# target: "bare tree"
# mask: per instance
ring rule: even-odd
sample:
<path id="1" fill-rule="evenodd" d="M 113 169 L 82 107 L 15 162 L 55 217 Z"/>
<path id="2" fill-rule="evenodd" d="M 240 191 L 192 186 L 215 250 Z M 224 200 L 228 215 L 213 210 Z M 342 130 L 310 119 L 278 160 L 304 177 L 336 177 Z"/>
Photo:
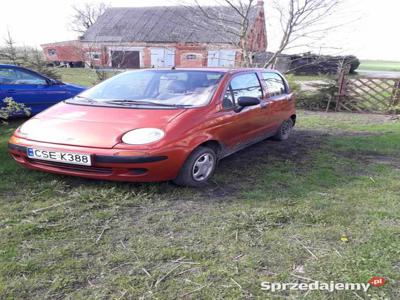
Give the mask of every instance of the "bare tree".
<path id="1" fill-rule="evenodd" d="M 282 36 L 278 47 L 274 54 L 265 62 L 264 67 L 269 67 L 275 64 L 278 57 L 283 51 L 300 46 L 309 46 L 309 41 L 313 39 L 316 40 L 321 36 L 342 25 L 340 24 L 325 21 L 336 13 L 342 2 L 342 0 L 287 0 L 283 1 L 273 0 L 274 7 L 279 15 L 279 19 L 282 32 Z M 300 44 L 302 40 L 304 44 Z"/>
<path id="2" fill-rule="evenodd" d="M 87 29 L 95 23 L 99 16 L 103 14 L 108 7 L 108 5 L 102 2 L 97 4 L 91 3 L 85 3 L 77 6 L 73 6 L 74 13 L 72 16 L 71 24 L 70 25 L 72 30 L 81 34 L 85 33 Z"/>
<path id="3" fill-rule="evenodd" d="M 236 13 L 239 17 L 238 19 L 240 24 L 239 29 L 237 34 L 239 39 L 239 46 L 242 52 L 244 66 L 248 67 L 252 65 L 252 61 L 253 55 L 252 50 L 249 46 L 247 37 L 249 32 L 250 26 L 250 17 L 249 13 L 254 1 L 250 0 L 245 1 L 239 0 L 236 4 L 229 0 L 224 0 Z"/>
<path id="4" fill-rule="evenodd" d="M 251 66 L 252 64 L 253 50 L 248 40 L 248 34 L 251 28 L 251 11 L 254 7 L 255 0 L 216 0 L 216 3 L 221 6 L 230 7 L 229 11 L 226 10 L 222 11 L 217 7 L 213 7 L 201 5 L 198 0 L 193 0 L 191 1 L 187 1 L 185 6 L 194 18 L 189 20 L 193 26 L 201 30 L 206 30 L 208 31 L 212 29 L 215 34 L 223 35 L 225 40 L 230 44 L 240 49 L 242 56 L 242 60 L 241 64 L 244 66 Z M 206 19 L 207 23 L 204 23 L 204 19 Z M 184 15 L 179 17 L 186 18 Z"/>

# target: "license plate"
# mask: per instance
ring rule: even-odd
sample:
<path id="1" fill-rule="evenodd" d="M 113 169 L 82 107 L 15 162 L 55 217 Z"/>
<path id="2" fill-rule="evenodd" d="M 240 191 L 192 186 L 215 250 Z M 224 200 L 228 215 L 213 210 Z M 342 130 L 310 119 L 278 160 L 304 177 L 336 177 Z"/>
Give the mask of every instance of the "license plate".
<path id="1" fill-rule="evenodd" d="M 69 164 L 91 166 L 91 156 L 86 154 L 63 152 L 48 150 L 29 148 L 27 150 L 27 154 L 29 158 L 40 160 L 51 161 Z"/>

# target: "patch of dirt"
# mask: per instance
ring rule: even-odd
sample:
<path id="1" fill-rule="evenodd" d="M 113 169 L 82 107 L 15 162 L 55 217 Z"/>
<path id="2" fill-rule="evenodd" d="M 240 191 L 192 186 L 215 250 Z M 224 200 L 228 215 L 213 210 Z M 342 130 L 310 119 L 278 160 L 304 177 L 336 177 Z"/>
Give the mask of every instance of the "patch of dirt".
<path id="1" fill-rule="evenodd" d="M 331 119 L 339 123 L 342 121 L 346 121 L 354 123 L 355 118 L 357 120 L 357 124 L 361 125 L 374 124 L 381 124 L 397 120 L 396 116 L 382 114 L 366 113 L 356 113 L 358 114 L 347 112 L 332 112 L 310 111 L 303 111 L 302 113 L 306 116 L 312 116 L 314 115 L 319 117 Z"/>
<path id="2" fill-rule="evenodd" d="M 400 158 L 398 158 L 390 156 L 381 156 L 377 155 L 379 156 L 365 156 L 364 158 L 371 163 L 377 164 L 381 164 L 391 166 L 395 168 L 396 169 L 400 170 Z"/>
<path id="3" fill-rule="evenodd" d="M 203 189 L 202 193 L 205 198 L 209 198 L 214 200 L 231 196 L 242 190 L 240 183 L 253 181 L 256 175 L 251 171 L 252 165 L 256 169 L 263 165 L 267 165 L 279 161 L 289 161 L 297 165 L 306 165 L 312 152 L 320 149 L 325 139 L 331 135 L 325 132 L 301 130 L 295 130 L 289 139 L 281 142 L 268 139 L 255 144 L 221 160 L 217 169 L 216 175 L 225 176 L 232 176 L 232 174 L 237 174 L 236 180 L 232 182 L 223 184 L 212 181 L 207 188 Z"/>

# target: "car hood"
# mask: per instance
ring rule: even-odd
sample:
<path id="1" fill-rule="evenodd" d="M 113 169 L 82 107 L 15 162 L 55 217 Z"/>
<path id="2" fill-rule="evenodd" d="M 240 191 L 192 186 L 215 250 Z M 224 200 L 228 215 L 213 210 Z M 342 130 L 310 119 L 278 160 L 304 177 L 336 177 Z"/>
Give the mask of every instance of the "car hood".
<path id="1" fill-rule="evenodd" d="M 87 87 L 71 83 L 63 83 L 63 85 L 64 89 L 69 90 L 73 92 L 80 92 L 85 90 L 89 88 Z"/>
<path id="2" fill-rule="evenodd" d="M 76 84 L 67 82 L 62 83 L 67 86 L 72 87 L 79 89 L 86 89 L 89 87 L 85 86 Z"/>
<path id="3" fill-rule="evenodd" d="M 24 123 L 16 133 L 17 136 L 31 140 L 49 143 L 100 148 L 111 148 L 121 142 L 121 138 L 123 134 L 133 129 L 150 127 L 164 129 L 172 120 L 185 111 L 185 109 L 139 109 L 91 106 L 59 103 Z"/>

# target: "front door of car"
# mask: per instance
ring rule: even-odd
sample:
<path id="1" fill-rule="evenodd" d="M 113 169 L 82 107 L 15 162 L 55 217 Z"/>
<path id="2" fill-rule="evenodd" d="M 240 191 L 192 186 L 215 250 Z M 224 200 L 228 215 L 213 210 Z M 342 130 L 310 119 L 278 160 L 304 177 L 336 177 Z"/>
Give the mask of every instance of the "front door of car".
<path id="1" fill-rule="evenodd" d="M 0 88 L 3 94 L 7 97 L 11 97 L 14 101 L 24 104 L 31 109 L 31 113 L 34 114 L 39 112 L 64 99 L 68 98 L 68 92 L 60 85 L 55 85 L 51 84 L 43 77 L 35 73 L 15 68 L 0 68 Z"/>
<path id="2" fill-rule="evenodd" d="M 263 115 L 263 111 L 266 107 L 266 103 L 263 99 L 263 91 L 256 73 L 242 73 L 234 76 L 230 81 L 225 92 L 220 113 L 221 118 L 218 118 L 222 124 L 220 125 L 218 134 L 219 138 L 230 151 L 233 151 L 255 140 L 264 134 L 265 121 Z M 260 99 L 260 104 L 243 108 L 239 111 L 234 108 L 238 107 L 237 102 L 240 97 L 252 97 Z"/>

